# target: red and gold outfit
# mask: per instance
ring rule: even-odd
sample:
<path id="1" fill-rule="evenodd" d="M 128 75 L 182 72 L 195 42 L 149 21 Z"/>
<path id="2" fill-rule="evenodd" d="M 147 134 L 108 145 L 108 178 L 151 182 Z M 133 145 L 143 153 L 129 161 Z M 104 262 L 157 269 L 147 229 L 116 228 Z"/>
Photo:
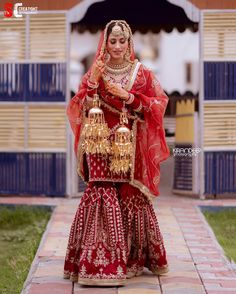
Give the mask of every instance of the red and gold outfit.
<path id="1" fill-rule="evenodd" d="M 131 56 L 129 61 L 122 70 L 106 67 L 97 89 L 89 82 L 90 71 L 85 75 L 82 81 L 78 92 L 72 99 L 68 107 L 68 115 L 75 138 L 75 151 L 78 157 L 78 171 L 81 176 L 88 184 L 80 203 L 71 228 L 64 268 L 64 277 L 83 284 L 92 285 L 121 285 L 127 277 L 141 274 L 144 266 L 148 268 L 155 274 L 166 272 L 168 268 L 165 249 L 155 213 L 150 198 L 159 195 L 158 187 L 160 179 L 160 162 L 169 157 L 169 151 L 165 139 L 163 124 L 163 118 L 168 99 L 150 70 L 147 69 L 134 58 L 133 47 L 131 47 Z M 129 92 L 129 98 L 126 102 L 126 107 L 128 111 L 128 127 L 133 130 L 134 137 L 133 144 L 133 157 L 132 168 L 128 173 L 118 174 L 112 173 L 109 168 L 110 160 L 109 156 L 82 153 L 81 131 L 83 127 L 85 116 L 96 90 L 100 97 L 102 109 L 108 126 L 111 131 L 110 140 L 113 140 L 115 130 L 119 127 L 120 113 L 123 106 L 121 99 L 112 95 L 106 91 L 106 85 L 109 81 L 119 84 Z M 103 47 L 104 40 L 103 34 L 99 47 L 97 57 Z"/>

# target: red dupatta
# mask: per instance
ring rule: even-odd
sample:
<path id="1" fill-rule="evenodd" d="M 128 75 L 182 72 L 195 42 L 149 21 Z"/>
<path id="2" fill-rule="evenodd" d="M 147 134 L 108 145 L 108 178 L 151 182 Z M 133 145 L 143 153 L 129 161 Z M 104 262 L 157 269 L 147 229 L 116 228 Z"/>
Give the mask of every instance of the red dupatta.
<path id="1" fill-rule="evenodd" d="M 163 118 L 168 101 L 168 97 L 166 96 L 159 83 L 155 78 L 151 71 L 137 63 L 138 70 L 134 71 L 133 82 L 131 86 L 130 92 L 140 99 L 142 103 L 144 120 L 140 120 L 138 117 L 135 121 L 135 129 L 136 133 L 135 138 L 134 158 L 131 176 L 130 184 L 140 189 L 146 196 L 158 196 L 159 192 L 158 188 L 160 180 L 160 163 L 169 157 L 169 149 L 166 143 L 163 125 Z M 78 159 L 78 173 L 84 178 L 85 174 L 82 154 L 79 146 L 80 140 L 80 135 L 84 120 L 84 108 L 87 92 L 87 81 L 90 74 L 90 69 L 82 79 L 77 93 L 71 100 L 67 108 L 67 113 L 71 126 L 73 132 L 75 136 L 74 149 Z M 94 62 L 99 58 L 104 56 L 106 48 L 107 28 L 109 24 L 107 24 L 106 29 L 102 32 Z M 134 49 L 131 37 L 129 41 L 130 58 L 133 62 L 134 58 Z"/>

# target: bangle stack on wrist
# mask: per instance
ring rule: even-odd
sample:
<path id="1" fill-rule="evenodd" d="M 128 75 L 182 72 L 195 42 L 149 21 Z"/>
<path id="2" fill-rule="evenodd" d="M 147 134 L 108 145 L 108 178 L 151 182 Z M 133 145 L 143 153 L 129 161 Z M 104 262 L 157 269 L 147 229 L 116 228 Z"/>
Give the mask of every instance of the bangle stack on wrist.
<path id="1" fill-rule="evenodd" d="M 142 103 L 140 101 L 139 107 L 133 110 L 136 112 L 141 112 L 142 108 Z"/>
<path id="2" fill-rule="evenodd" d="M 129 98 L 124 102 L 127 104 L 131 104 L 134 100 L 134 95 L 131 93 L 129 93 Z"/>
<path id="3" fill-rule="evenodd" d="M 98 88 L 98 84 L 99 86 L 98 82 L 91 82 L 88 78 L 87 83 L 88 87 L 94 89 Z"/>

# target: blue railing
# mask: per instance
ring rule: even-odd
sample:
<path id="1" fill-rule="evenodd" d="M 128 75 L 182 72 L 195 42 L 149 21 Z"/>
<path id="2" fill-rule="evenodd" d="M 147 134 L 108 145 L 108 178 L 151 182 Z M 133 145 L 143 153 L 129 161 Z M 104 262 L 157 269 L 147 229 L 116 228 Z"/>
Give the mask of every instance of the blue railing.
<path id="1" fill-rule="evenodd" d="M 0 194 L 24 194 L 37 195 L 60 196 L 64 196 L 66 191 L 66 153 L 10 153 L 2 152 L 0 155 Z"/>
<path id="2" fill-rule="evenodd" d="M 222 151 L 212 152 L 208 151 L 204 153 L 205 175 L 205 194 L 220 194 L 236 192 L 236 151 Z"/>
<path id="3" fill-rule="evenodd" d="M 56 63 L 30 64 L 17 64 L 10 63 L 6 64 L 0 64 L 0 101 L 44 101 L 48 102 L 53 101 L 65 101 L 66 97 L 66 63 Z"/>
<path id="4" fill-rule="evenodd" d="M 232 100 L 236 99 L 236 62 L 204 62 L 204 94 L 205 100 Z"/>

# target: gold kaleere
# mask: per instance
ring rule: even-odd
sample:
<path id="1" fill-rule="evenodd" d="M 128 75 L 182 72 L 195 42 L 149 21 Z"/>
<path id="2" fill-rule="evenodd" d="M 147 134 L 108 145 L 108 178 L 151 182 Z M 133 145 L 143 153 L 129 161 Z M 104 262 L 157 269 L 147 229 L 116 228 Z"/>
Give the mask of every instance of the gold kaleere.
<path id="1" fill-rule="evenodd" d="M 103 110 L 100 107 L 100 103 L 98 94 L 94 94 L 93 107 L 89 110 L 88 114 L 88 118 L 86 118 L 86 122 L 82 131 L 82 137 L 83 141 L 82 146 L 84 152 L 92 154 L 101 154 L 106 155 L 110 153 L 110 140 L 109 142 L 110 131 L 106 122 L 105 121 Z"/>
<path id="2" fill-rule="evenodd" d="M 122 173 L 126 173 L 130 170 L 131 166 L 132 158 L 132 150 L 133 152 L 132 144 L 133 134 L 131 130 L 124 125 L 128 123 L 127 112 L 127 111 L 124 107 L 120 116 L 120 126 L 116 131 L 114 140 L 112 144 L 112 156 L 110 165 L 110 169 L 112 173 L 120 174 Z"/>

